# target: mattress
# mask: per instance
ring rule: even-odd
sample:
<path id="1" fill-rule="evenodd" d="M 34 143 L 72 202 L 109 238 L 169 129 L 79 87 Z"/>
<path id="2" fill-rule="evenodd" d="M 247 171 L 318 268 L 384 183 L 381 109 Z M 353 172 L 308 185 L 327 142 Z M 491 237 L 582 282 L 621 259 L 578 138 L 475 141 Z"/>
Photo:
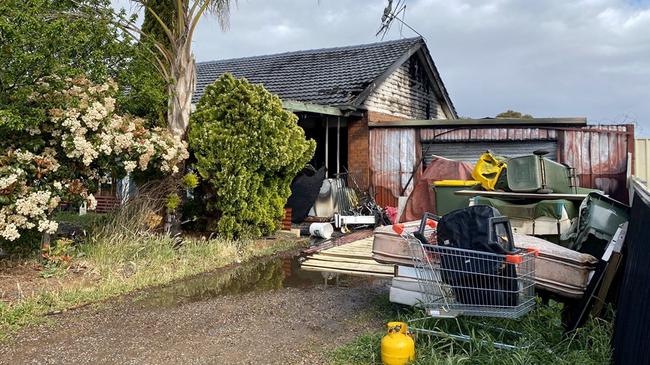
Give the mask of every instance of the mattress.
<path id="1" fill-rule="evenodd" d="M 419 291 L 412 291 L 403 289 L 396 287 L 391 286 L 389 293 L 389 301 L 393 303 L 403 304 L 409 306 L 416 306 L 423 301 L 423 294 Z"/>
<path id="2" fill-rule="evenodd" d="M 539 253 L 535 260 L 535 279 L 537 287 L 551 291 L 561 295 L 573 298 L 582 296 L 589 282 L 592 273 L 599 260 L 590 255 L 571 250 L 548 241 L 532 236 L 517 234 L 513 234 L 515 247 L 525 249 L 536 249 Z"/>
<path id="3" fill-rule="evenodd" d="M 405 265 L 409 266 L 413 265 L 412 259 L 413 253 L 407 240 L 395 232 L 392 225 L 376 228 L 374 234 L 372 251 L 373 259 L 378 262 L 389 264 Z M 413 221 L 404 223 L 404 228 L 405 232 L 414 232 L 418 230 L 421 221 Z M 430 240 L 435 239 L 435 235 L 433 230 L 427 229 L 424 235 Z"/>
<path id="4" fill-rule="evenodd" d="M 392 279 L 390 291 L 390 296 L 389 300 L 392 302 L 413 306 L 425 300 L 421 283 L 415 278 L 409 277 L 397 276 Z M 427 291 L 430 295 L 441 296 L 441 289 L 437 282 L 429 282 L 425 287 Z"/>

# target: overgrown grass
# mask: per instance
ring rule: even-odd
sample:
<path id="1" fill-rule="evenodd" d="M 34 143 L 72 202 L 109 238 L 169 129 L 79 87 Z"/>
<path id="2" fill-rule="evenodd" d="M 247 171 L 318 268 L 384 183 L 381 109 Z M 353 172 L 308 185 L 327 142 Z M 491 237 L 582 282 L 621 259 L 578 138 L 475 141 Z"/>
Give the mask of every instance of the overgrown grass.
<path id="1" fill-rule="evenodd" d="M 209 271 L 237 262 L 294 248 L 298 244 L 295 239 L 280 236 L 275 240 L 263 245 L 253 241 L 231 241 L 216 239 L 186 239 L 180 247 L 174 248 L 175 242 L 172 238 L 144 233 L 131 233 L 127 231 L 112 230 L 97 235 L 78 247 L 79 257 L 73 261 L 73 265 L 83 269 L 83 274 L 67 274 L 71 275 L 83 275 L 83 280 L 77 280 L 69 287 L 54 291 L 47 291 L 13 304 L 0 303 L 0 338 L 22 327 L 41 321 L 47 313 L 57 312 L 88 303 L 97 302 L 142 288 L 169 283 L 174 280 Z"/>
<path id="2" fill-rule="evenodd" d="M 552 301 L 549 305 L 540 305 L 531 313 L 519 321 L 495 320 L 484 321 L 480 319 L 468 317 L 459 317 L 458 324 L 453 320 L 430 320 L 420 325 L 445 331 L 457 333 L 459 324 L 465 333 L 473 333 L 476 340 L 468 343 L 457 341 L 447 338 L 418 335 L 416 343 L 416 364 L 551 364 L 555 365 L 570 364 L 609 364 L 611 358 L 610 341 L 612 333 L 612 321 L 601 319 L 590 319 L 584 327 L 569 335 L 564 335 L 560 319 L 561 305 Z M 381 364 L 380 353 L 380 342 L 384 333 L 378 330 L 358 337 L 353 341 L 335 350 L 331 355 L 332 364 Z M 517 350 L 500 350 L 491 345 L 498 336 L 492 329 L 484 329 L 486 324 L 520 331 L 517 344 L 528 346 Z M 387 321 L 397 319 L 406 321 L 423 316 L 421 312 L 383 304 L 376 314 Z"/>

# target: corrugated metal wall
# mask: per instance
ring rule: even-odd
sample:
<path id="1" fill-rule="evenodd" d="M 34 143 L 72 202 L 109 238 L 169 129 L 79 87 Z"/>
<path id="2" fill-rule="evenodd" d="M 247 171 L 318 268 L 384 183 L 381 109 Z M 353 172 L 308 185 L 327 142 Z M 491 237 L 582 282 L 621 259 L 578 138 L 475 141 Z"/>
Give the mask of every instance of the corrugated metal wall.
<path id="1" fill-rule="evenodd" d="M 375 199 L 383 206 L 397 206 L 397 200 L 403 188 L 407 183 L 420 159 L 421 153 L 421 144 L 417 135 L 417 130 L 413 128 L 378 128 L 370 130 L 369 141 L 369 151 L 371 180 L 375 195 Z M 406 197 L 413 190 L 414 183 L 419 176 L 421 170 L 418 170 L 414 179 L 409 184 L 405 192 Z"/>
<path id="2" fill-rule="evenodd" d="M 370 150 L 371 182 L 375 189 L 377 202 L 383 206 L 396 206 L 399 193 L 408 179 L 412 166 L 406 165 L 410 161 L 418 164 L 422 142 L 443 142 L 535 141 L 546 140 L 558 142 L 559 161 L 575 167 L 581 186 L 601 189 L 616 199 L 626 202 L 628 198 L 625 185 L 628 159 L 628 152 L 633 151 L 633 125 L 615 125 L 613 126 L 589 126 L 578 128 L 568 127 L 544 128 L 492 127 L 452 128 L 370 128 Z M 415 159 L 406 159 L 401 156 L 419 156 Z M 416 181 L 412 181 L 409 185 L 408 194 Z M 396 165 L 394 160 L 398 157 L 402 164 Z"/>
<path id="3" fill-rule="evenodd" d="M 646 138 L 647 139 L 635 139 L 635 168 L 634 175 L 638 177 L 646 182 L 646 186 L 650 187 L 649 180 L 650 182 L 650 139 Z"/>
<path id="4" fill-rule="evenodd" d="M 633 125 L 616 125 L 614 126 L 589 126 L 584 128 L 565 130 L 560 137 L 561 153 L 560 161 L 565 163 L 575 168 L 581 186 L 594 188 L 602 190 L 616 199 L 625 202 L 629 199 L 626 186 L 628 162 L 627 154 L 634 149 Z"/>
<path id="5" fill-rule="evenodd" d="M 551 160 L 556 161 L 559 155 L 557 141 L 543 140 L 533 140 L 529 141 L 493 141 L 485 142 L 481 141 L 465 142 L 423 142 L 422 145 L 423 154 L 425 155 L 424 163 L 427 167 L 435 155 L 455 160 L 469 162 L 474 164 L 483 153 L 485 153 L 487 147 L 493 153 L 500 156 L 515 157 L 529 155 L 531 151 L 542 150 L 549 152 L 546 156 Z"/>

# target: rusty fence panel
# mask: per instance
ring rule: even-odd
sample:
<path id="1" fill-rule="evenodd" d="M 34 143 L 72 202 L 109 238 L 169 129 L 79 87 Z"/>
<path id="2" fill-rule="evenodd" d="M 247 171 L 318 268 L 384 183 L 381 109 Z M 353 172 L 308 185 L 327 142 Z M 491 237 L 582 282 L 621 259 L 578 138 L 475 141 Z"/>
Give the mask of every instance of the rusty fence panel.
<path id="1" fill-rule="evenodd" d="M 416 129 L 410 128 L 372 128 L 370 132 L 370 154 L 369 152 L 371 182 L 373 187 L 377 203 L 382 206 L 397 206 L 397 199 L 411 177 L 414 168 L 420 159 L 421 151 L 420 143 L 416 133 Z M 406 189 L 403 195 L 408 196 L 412 190 L 415 182 L 420 175 L 419 170 Z"/>
<path id="2" fill-rule="evenodd" d="M 583 127 L 559 127 L 555 128 L 539 127 L 439 128 L 370 128 L 370 161 L 371 179 L 377 201 L 382 206 L 397 204 L 397 198 L 411 175 L 413 167 L 419 162 L 421 154 L 421 142 L 440 142 L 497 141 L 557 140 L 559 152 L 558 160 L 576 169 L 581 186 L 603 190 L 619 201 L 628 202 L 626 184 L 629 154 L 633 156 L 634 148 L 634 125 L 592 125 Z M 409 194 L 422 170 L 422 166 L 416 169 L 416 175 L 404 195 Z"/>

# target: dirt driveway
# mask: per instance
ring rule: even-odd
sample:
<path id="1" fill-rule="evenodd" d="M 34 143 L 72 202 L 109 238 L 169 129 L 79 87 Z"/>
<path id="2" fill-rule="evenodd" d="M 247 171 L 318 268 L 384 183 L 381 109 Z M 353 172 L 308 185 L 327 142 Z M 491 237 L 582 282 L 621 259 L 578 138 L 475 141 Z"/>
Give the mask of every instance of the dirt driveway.
<path id="1" fill-rule="evenodd" d="M 203 276 L 165 288 L 161 288 L 125 298 L 97 309 L 90 308 L 66 313 L 55 318 L 55 323 L 25 329 L 0 346 L 0 364 L 204 364 L 326 364 L 326 353 L 337 346 L 370 329 L 381 329 L 382 323 L 373 314 L 374 302 L 388 290 L 382 283 L 363 281 L 352 281 L 343 286 L 312 284 L 290 272 L 286 260 L 276 258 L 262 262 L 263 266 L 255 265 Z"/>

